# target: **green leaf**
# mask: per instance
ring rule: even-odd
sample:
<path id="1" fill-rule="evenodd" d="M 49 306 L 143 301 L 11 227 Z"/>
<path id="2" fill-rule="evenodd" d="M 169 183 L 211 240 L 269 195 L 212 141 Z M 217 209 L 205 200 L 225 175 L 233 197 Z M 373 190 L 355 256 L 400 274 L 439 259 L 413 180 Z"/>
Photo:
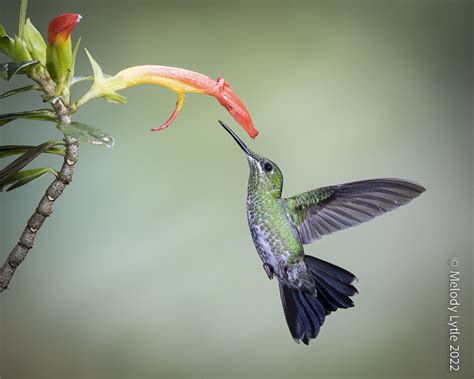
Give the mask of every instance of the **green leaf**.
<path id="1" fill-rule="evenodd" d="M 18 188 L 29 183 L 34 180 L 40 178 L 46 174 L 51 173 L 57 176 L 58 174 L 53 168 L 47 167 L 38 168 L 20 171 L 4 180 L 0 181 L 0 191 L 3 191 L 6 186 L 10 186 L 5 191 L 10 191 L 14 189 Z"/>
<path id="2" fill-rule="evenodd" d="M 72 122 L 68 124 L 62 123 L 57 124 L 58 129 L 67 136 L 75 138 L 85 142 L 90 143 L 96 145 L 103 145 L 109 148 L 113 147 L 114 141 L 113 137 L 98 128 L 84 124 L 76 122 Z"/>
<path id="3" fill-rule="evenodd" d="M 2 53 L 6 55 L 11 57 L 11 51 L 13 40 L 7 35 L 3 25 L 0 25 L 0 53 Z"/>
<path id="4" fill-rule="evenodd" d="M 62 144 L 62 142 L 57 140 L 51 140 L 53 141 L 48 141 L 29 150 L 23 154 L 0 171 L 0 182 L 19 171 L 44 152 L 50 148 Z"/>
<path id="5" fill-rule="evenodd" d="M 0 147 L 0 159 L 3 158 L 24 153 L 27 152 L 36 147 L 31 145 L 5 145 Z M 61 148 L 52 147 L 42 152 L 44 153 L 53 154 L 63 156 L 65 155 L 65 151 Z"/>
<path id="6" fill-rule="evenodd" d="M 0 99 L 6 98 L 10 96 L 16 95 L 16 94 L 32 90 L 40 90 L 40 88 L 34 85 L 28 85 L 30 86 L 26 86 L 14 89 L 6 92 L 2 94 L 0 94 Z"/>
<path id="7" fill-rule="evenodd" d="M 6 36 L 0 36 L 0 53 L 2 53 L 10 57 L 12 56 L 11 50 L 13 41 L 10 37 L 5 35 Z"/>
<path id="8" fill-rule="evenodd" d="M 47 109 L 40 109 L 38 110 L 34 110 L 30 111 L 20 112 L 5 114 L 0 114 L 0 126 L 2 126 L 9 122 L 19 118 L 27 119 L 32 120 L 49 121 L 58 122 L 56 115 L 51 111 Z"/>
<path id="9" fill-rule="evenodd" d="M 40 62 L 36 61 L 29 61 L 25 62 L 21 61 L 19 62 L 9 62 L 0 64 L 0 78 L 8 81 L 16 74 L 26 74 L 35 66 Z"/>
<path id="10" fill-rule="evenodd" d="M 46 62 L 46 50 L 47 46 L 41 34 L 35 27 L 31 22 L 28 17 L 24 26 L 24 39 L 32 58 L 37 60 L 41 62 L 44 66 Z"/>

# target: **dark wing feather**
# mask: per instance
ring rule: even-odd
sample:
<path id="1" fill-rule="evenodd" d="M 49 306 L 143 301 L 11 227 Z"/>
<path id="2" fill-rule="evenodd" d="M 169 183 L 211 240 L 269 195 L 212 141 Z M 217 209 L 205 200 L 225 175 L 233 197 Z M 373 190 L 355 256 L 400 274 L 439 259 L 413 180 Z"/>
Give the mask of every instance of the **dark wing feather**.
<path id="1" fill-rule="evenodd" d="M 290 218 L 298 230 L 302 243 L 307 244 L 319 239 L 323 236 L 349 227 L 355 226 L 370 220 L 379 215 L 397 208 L 407 203 L 425 191 L 423 187 L 413 182 L 397 179 L 374 179 L 348 183 L 316 189 L 284 200 L 286 204 Z"/>

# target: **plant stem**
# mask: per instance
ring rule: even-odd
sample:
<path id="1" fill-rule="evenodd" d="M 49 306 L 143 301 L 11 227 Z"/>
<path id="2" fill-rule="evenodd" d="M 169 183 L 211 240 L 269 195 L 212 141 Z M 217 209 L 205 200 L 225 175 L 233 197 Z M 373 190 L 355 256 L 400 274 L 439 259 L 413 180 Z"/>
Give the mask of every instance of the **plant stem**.
<path id="1" fill-rule="evenodd" d="M 17 268 L 23 261 L 32 247 L 35 239 L 46 218 L 51 215 L 54 202 L 62 193 L 67 185 L 71 182 L 75 165 L 78 159 L 79 153 L 79 145 L 77 139 L 65 136 L 65 154 L 63 164 L 56 179 L 49 186 L 34 212 L 28 221 L 18 241 L 9 254 L 6 260 L 0 269 L 0 293 L 9 287 L 8 286 Z M 59 99 L 53 103 L 53 108 L 61 123 L 66 124 L 71 122 L 70 109 Z M 55 94 L 55 83 L 48 78 L 42 77 L 34 78 L 46 94 Z"/>
<path id="2" fill-rule="evenodd" d="M 27 10 L 28 0 L 21 0 L 20 7 L 19 26 L 18 31 L 18 35 L 22 40 L 24 36 L 24 27 L 26 19 L 26 14 Z"/>

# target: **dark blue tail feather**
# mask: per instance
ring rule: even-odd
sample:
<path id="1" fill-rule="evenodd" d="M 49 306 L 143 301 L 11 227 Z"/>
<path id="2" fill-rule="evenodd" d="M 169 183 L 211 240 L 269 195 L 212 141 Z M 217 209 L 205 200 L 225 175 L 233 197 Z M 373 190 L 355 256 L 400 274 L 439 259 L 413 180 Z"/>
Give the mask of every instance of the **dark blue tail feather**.
<path id="1" fill-rule="evenodd" d="M 354 305 L 350 297 L 356 294 L 357 290 L 353 285 L 357 282 L 357 278 L 353 274 L 346 270 L 327 262 L 311 256 L 305 256 L 305 262 L 314 280 L 317 290 L 317 294 L 312 294 L 300 289 L 291 288 L 280 283 L 280 294 L 288 326 L 292 335 L 296 342 L 302 342 L 308 345 L 310 340 L 316 338 L 320 331 L 320 327 L 324 322 L 325 316 L 340 308 L 348 308 Z"/>

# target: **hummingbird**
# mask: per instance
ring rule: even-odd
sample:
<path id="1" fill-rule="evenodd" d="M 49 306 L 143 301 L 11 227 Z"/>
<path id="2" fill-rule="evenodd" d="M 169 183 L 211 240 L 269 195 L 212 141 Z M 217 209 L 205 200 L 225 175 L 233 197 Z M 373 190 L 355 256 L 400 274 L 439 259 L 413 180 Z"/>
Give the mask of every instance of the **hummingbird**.
<path id="1" fill-rule="evenodd" d="M 326 316 L 340 308 L 354 307 L 351 297 L 358 293 L 354 285 L 359 281 L 354 274 L 329 262 L 305 254 L 303 245 L 310 244 L 324 236 L 368 221 L 380 215 L 406 204 L 424 192 L 425 188 L 418 184 L 407 180 L 389 178 L 371 179 L 323 187 L 305 192 L 288 198 L 282 198 L 283 174 L 277 165 L 269 159 L 253 152 L 247 146 L 225 123 L 219 120 L 220 124 L 234 139 L 246 155 L 250 172 L 248 181 L 247 214 L 249 229 L 258 254 L 263 263 L 263 267 L 269 279 L 277 278 L 279 286 L 280 296 L 288 328 L 295 342 L 308 345 L 311 339 L 317 338 Z"/>

